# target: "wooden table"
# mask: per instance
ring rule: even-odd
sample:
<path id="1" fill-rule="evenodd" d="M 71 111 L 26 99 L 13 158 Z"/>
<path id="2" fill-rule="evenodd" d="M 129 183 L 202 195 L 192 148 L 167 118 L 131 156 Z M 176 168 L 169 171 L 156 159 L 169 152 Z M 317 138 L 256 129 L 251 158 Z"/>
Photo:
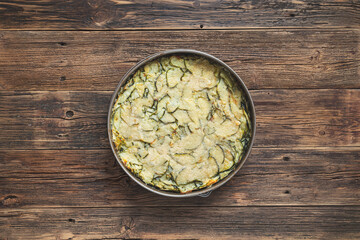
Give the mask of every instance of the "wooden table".
<path id="1" fill-rule="evenodd" d="M 121 239 L 125 238 L 170 239 L 360 239 L 360 2 L 356 0 L 319 1 L 315 0 L 190 1 L 182 0 L 172 1 L 68 0 L 0 1 L 0 239 Z M 209 53 L 223 60 L 241 76 L 251 92 L 255 103 L 257 116 L 257 134 L 254 147 L 246 164 L 232 180 L 206 198 L 173 199 L 156 195 L 145 190 L 129 179 L 115 161 L 108 143 L 106 121 L 110 98 L 121 76 L 138 61 L 153 53 L 174 48 L 191 48 Z"/>

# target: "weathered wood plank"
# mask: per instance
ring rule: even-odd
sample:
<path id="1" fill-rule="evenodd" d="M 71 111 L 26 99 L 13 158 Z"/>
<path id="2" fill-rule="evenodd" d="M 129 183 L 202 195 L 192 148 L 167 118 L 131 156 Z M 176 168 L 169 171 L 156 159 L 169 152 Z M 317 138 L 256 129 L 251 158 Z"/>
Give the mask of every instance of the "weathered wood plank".
<path id="1" fill-rule="evenodd" d="M 234 206 L 315 205 L 360 205 L 360 150 L 331 148 L 315 149 L 289 149 L 255 148 L 244 166 L 237 175 L 226 184 L 212 193 L 208 198 L 197 197 L 186 199 L 176 199 L 159 196 L 142 188 L 129 178 L 115 161 L 110 149 L 106 150 L 52 150 L 0 151 L 0 208 L 15 207 L 44 207 L 75 206 L 82 207 L 161 206 Z"/>
<path id="2" fill-rule="evenodd" d="M 97 92 L 53 91 L 0 91 L 0 149 L 80 149 L 109 148 L 106 125 L 108 106 L 112 92 L 108 91 Z M 359 121 L 360 103 L 360 89 L 351 90 L 257 90 L 251 91 L 255 104 L 257 116 L 257 131 L 255 143 L 255 147 L 287 147 L 291 148 L 302 146 L 345 146 L 360 147 L 360 126 Z"/>
<path id="3" fill-rule="evenodd" d="M 360 207 L 340 207 L 249 207 L 243 208 L 221 207 L 169 208 L 165 207 L 153 208 L 144 207 L 126 208 L 68 208 L 12 209 L 0 209 L 0 229 L 3 238 L 16 239 L 102 239 L 106 238 L 127 239 L 131 238 L 164 239 L 279 239 L 358 239 L 360 235 L 359 227 L 360 223 Z"/>
<path id="4" fill-rule="evenodd" d="M 224 0 L 218 1 L 205 0 L 200 1 L 172 0 L 152 2 L 148 1 L 120 1 L 114 0 L 110 1 L 98 0 L 72 0 L 64 2 L 53 0 L 31 1 L 11 1 L 7 0 L 0 3 L 0 29 L 7 29 L 97 29 L 191 29 L 257 27 L 340 27 L 358 27 L 360 23 L 360 5 L 358 1 L 346 0 L 317 1 L 313 0 L 303 1 L 281 0 L 239 1 Z"/>
<path id="5" fill-rule="evenodd" d="M 359 116 L 360 110 L 360 89 L 355 90 L 278 90 L 270 91 L 256 90 L 251 93 L 254 99 L 257 118 L 257 124 L 258 128 L 256 140 L 256 146 L 271 146 L 275 147 L 288 145 L 303 146 L 360 146 L 360 120 Z"/>
<path id="6" fill-rule="evenodd" d="M 177 48 L 191 48 L 207 52 L 223 60 L 235 70 L 243 79 L 249 89 L 283 88 L 360 88 L 360 55 L 359 46 L 360 32 L 355 30 L 282 30 L 214 31 L 147 31 L 143 32 L 135 31 L 128 32 L 48 31 L 0 31 L 0 90 L 113 90 L 124 73 L 137 62 L 147 56 L 160 51 Z"/>

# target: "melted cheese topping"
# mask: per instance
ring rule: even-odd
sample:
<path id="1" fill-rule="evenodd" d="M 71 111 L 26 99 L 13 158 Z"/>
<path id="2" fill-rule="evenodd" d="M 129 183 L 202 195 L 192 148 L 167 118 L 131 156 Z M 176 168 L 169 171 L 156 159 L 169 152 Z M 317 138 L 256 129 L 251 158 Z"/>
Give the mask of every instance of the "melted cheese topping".
<path id="1" fill-rule="evenodd" d="M 113 107 L 111 124 L 112 130 L 112 138 L 117 150 L 118 155 L 125 165 L 129 169 L 144 182 L 163 190 L 174 191 L 184 193 L 212 185 L 229 174 L 240 160 L 251 137 L 250 124 L 246 102 L 238 85 L 222 67 L 212 63 L 203 58 L 187 55 L 175 56 L 175 55 L 150 62 L 134 74 L 120 90 L 118 97 Z"/>

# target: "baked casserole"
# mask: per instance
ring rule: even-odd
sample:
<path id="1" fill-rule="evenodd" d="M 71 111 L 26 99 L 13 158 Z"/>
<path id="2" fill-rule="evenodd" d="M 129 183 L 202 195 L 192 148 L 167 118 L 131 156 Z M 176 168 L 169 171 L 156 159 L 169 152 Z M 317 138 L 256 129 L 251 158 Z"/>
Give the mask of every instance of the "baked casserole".
<path id="1" fill-rule="evenodd" d="M 232 172 L 243 156 L 249 144 L 251 137 L 252 129 L 248 108 L 248 104 L 241 88 L 224 67 L 203 57 L 189 54 L 174 54 L 152 60 L 136 71 L 119 90 L 117 98 L 112 108 L 111 117 L 111 138 L 116 149 L 116 153 L 123 163 L 131 172 L 145 183 L 162 190 L 185 193 L 211 186 Z"/>

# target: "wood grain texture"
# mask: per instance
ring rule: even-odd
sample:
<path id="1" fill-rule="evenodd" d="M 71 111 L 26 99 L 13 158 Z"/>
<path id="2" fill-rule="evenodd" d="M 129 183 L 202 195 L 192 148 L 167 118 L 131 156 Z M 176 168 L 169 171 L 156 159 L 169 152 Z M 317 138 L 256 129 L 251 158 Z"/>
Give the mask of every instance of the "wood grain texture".
<path id="1" fill-rule="evenodd" d="M 215 191 L 207 198 L 196 197 L 184 199 L 170 198 L 157 195 L 141 187 L 128 177 L 115 160 L 110 149 L 105 150 L 52 150 L 0 151 L 0 209 L 11 208 L 61 207 L 71 206 L 82 207 L 126 207 L 149 206 L 155 207 L 170 206 L 176 207 L 183 206 L 212 206 L 216 207 L 243 206 L 279 206 L 328 205 L 360 205 L 360 149 L 317 148 L 301 149 L 295 149 L 254 148 L 248 160 L 238 174 L 227 183 Z"/>
<path id="2" fill-rule="evenodd" d="M 11 1 L 7 0 L 0 3 L 0 29 L 35 29 L 39 30 L 48 29 L 150 29 L 183 29 L 261 27 L 345 27 L 360 26 L 360 5 L 358 1 L 350 0 L 344 0 L 318 1 L 314 0 L 302 1 L 288 0 L 284 1 L 276 0 L 269 0 L 236 1 L 226 0 L 217 1 L 207 0 L 196 0 L 192 1 L 182 0 L 153 1 L 87 0 L 79 0 L 59 1 L 55 0 L 27 1 Z"/>
<path id="3" fill-rule="evenodd" d="M 127 208 L 60 208 L 16 209 L 6 209 L 0 210 L 0 229 L 3 233 L 3 237 L 11 239 L 124 239 L 142 238 L 147 239 L 262 239 L 358 239 L 360 235 L 358 227 L 360 223 L 360 207 L 340 207 L 248 207 L 244 208 L 222 207 L 170 208 L 166 207 L 154 208 L 143 207 Z"/>
<path id="4" fill-rule="evenodd" d="M 0 149 L 82 149 L 109 148 L 107 133 L 107 113 L 112 91 L 107 91 L 78 92 L 74 91 L 0 91 Z M 304 146 L 313 147 L 335 146 L 360 147 L 360 126 L 359 121 L 360 103 L 360 89 L 349 90 L 252 90 L 251 94 L 255 103 L 257 118 L 257 132 L 254 147 L 282 147 L 291 148 Z"/>
<path id="5" fill-rule="evenodd" d="M 157 52 L 177 48 L 191 48 L 207 52 L 221 59 L 236 71 L 242 78 L 249 89 L 284 88 L 288 89 L 297 88 L 360 88 L 360 31 L 354 30 L 284 30 L 204 31 L 147 31 L 143 32 L 135 31 L 120 32 L 114 31 L 99 32 L 77 31 L 0 31 L 0 90 L 109 90 L 113 91 L 121 78 L 135 63 L 148 56 Z"/>
<path id="6" fill-rule="evenodd" d="M 244 1 L 222 0 L 167 0 L 163 1 L 115 0 L 15 0 L 0 1 L 0 239 L 270 239 L 360 239 L 360 2 L 352 0 L 258 0 Z M 116 161 L 109 147 L 106 122 L 108 105 L 113 91 L 123 74 L 138 61 L 153 53 L 176 48 L 189 48 L 207 52 L 223 60 L 239 74 L 251 91 L 255 104 L 257 116 L 257 133 L 254 147 L 248 160 L 238 174 L 207 198 L 174 199 L 156 195 L 140 187 L 125 174 Z"/>

